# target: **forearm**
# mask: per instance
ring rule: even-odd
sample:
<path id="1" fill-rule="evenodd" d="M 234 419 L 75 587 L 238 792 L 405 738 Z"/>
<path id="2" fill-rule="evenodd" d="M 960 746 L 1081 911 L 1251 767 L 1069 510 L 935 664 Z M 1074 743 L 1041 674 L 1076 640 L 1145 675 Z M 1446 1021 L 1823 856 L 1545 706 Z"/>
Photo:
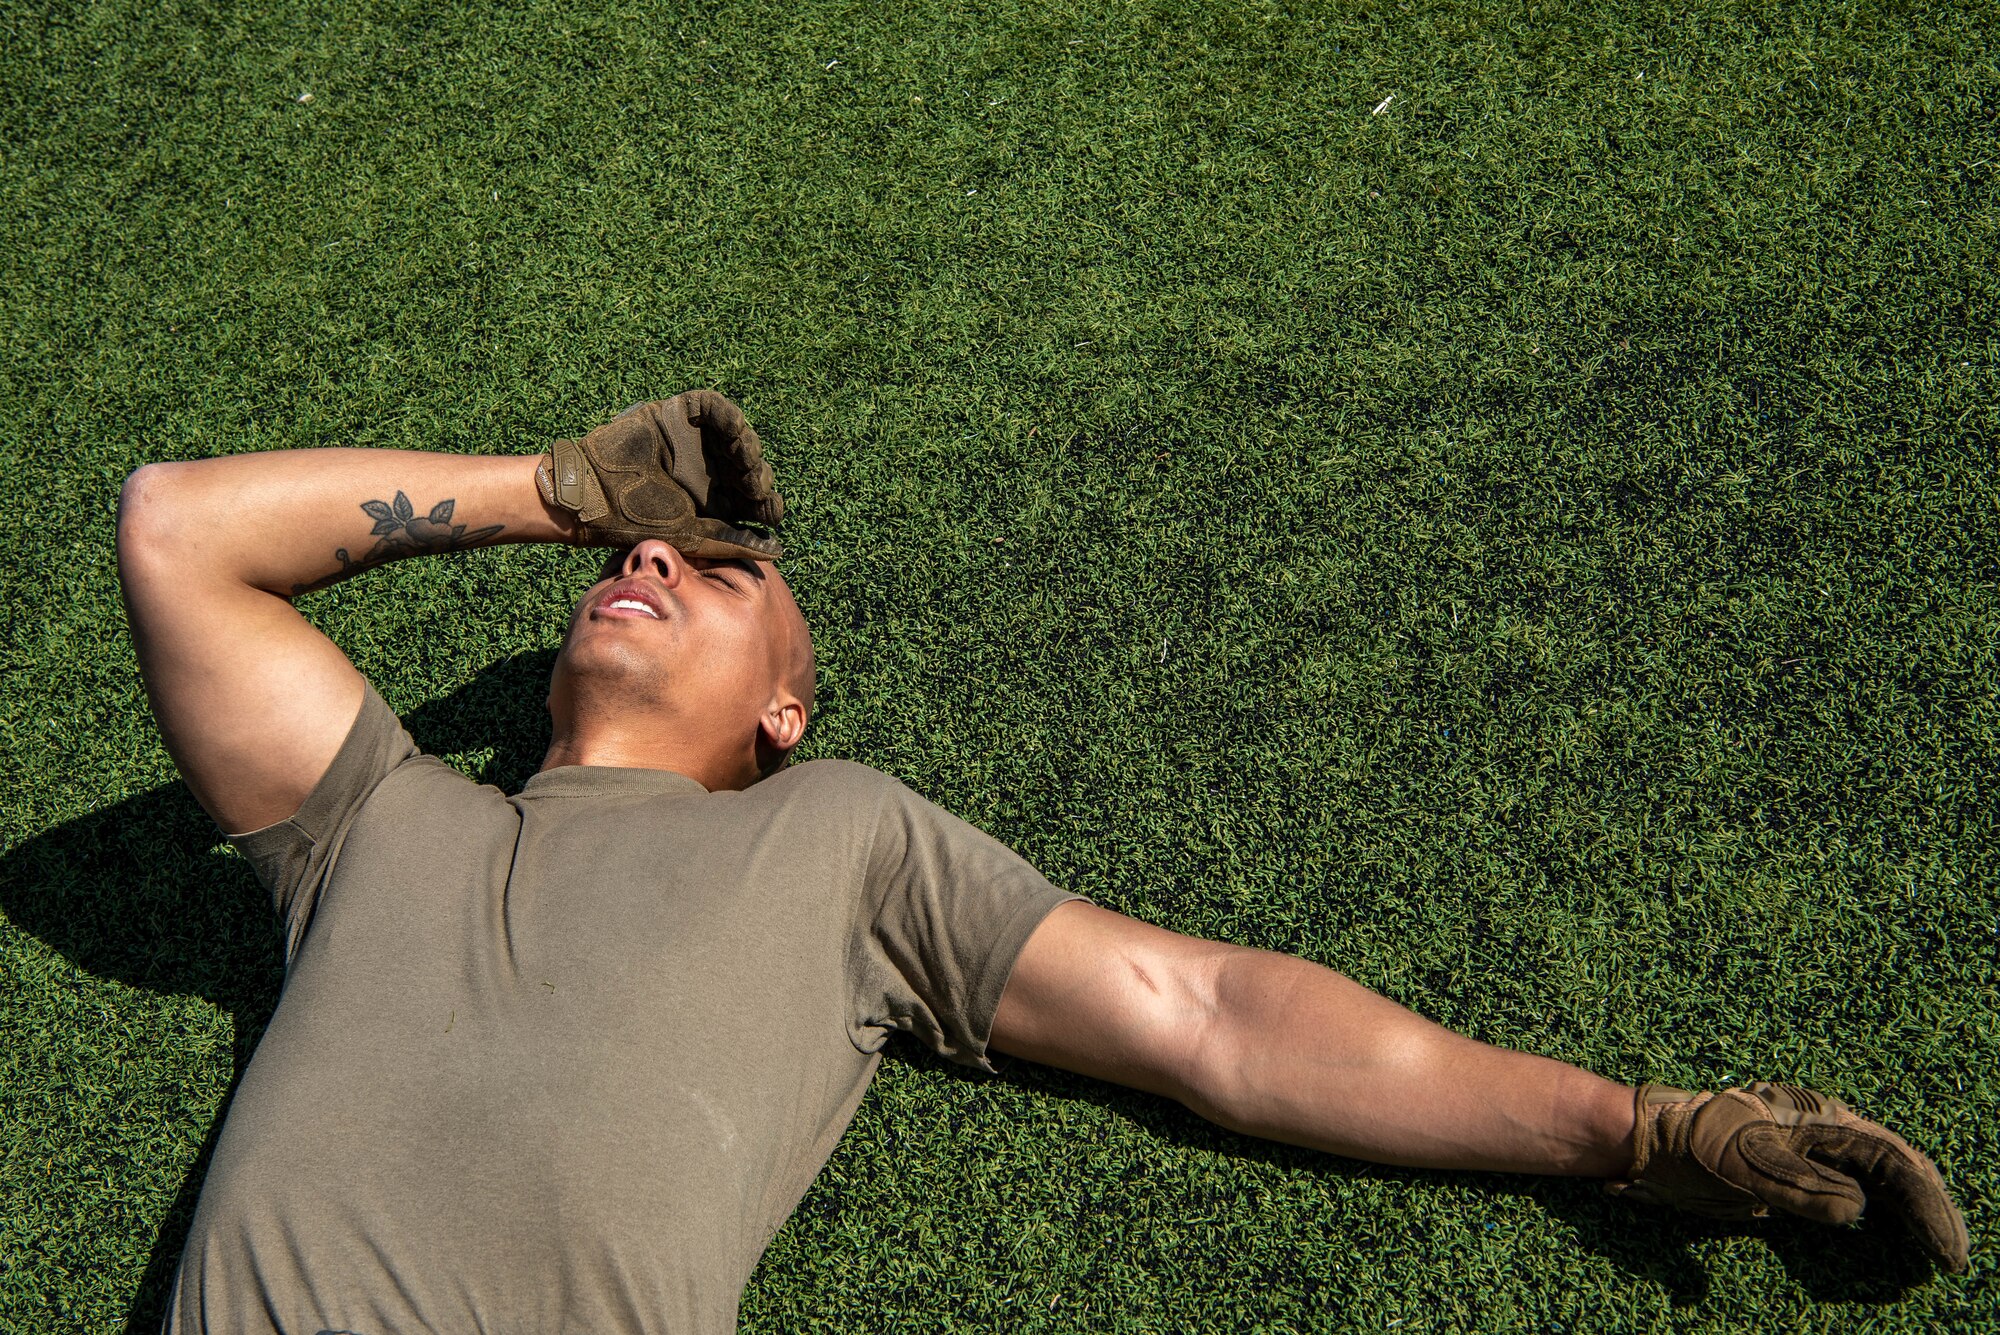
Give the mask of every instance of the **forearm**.
<path id="1" fill-rule="evenodd" d="M 569 514 L 544 506 L 534 482 L 535 456 L 466 456 L 393 450 L 321 449 L 254 453 L 146 467 L 132 477 L 121 503 L 121 553 L 130 576 L 231 581 L 288 598 L 393 559 L 508 542 L 568 541 L 573 531 Z"/>
<path id="2" fill-rule="evenodd" d="M 1287 956 L 1248 950 L 1232 952 L 1218 969 L 1206 1043 L 1185 1103 L 1232 1130 L 1377 1162 L 1414 1166 L 1614 1177 L 1630 1166 L 1632 1091 L 1562 1062 L 1494 1047 L 1457 1035 L 1323 967 Z"/>
<path id="3" fill-rule="evenodd" d="M 329 765 L 361 704 L 365 683 L 338 648 L 289 605 L 291 597 L 391 559 L 506 541 L 564 540 L 567 526 L 543 507 L 533 479 L 534 457 L 472 457 L 379 450 L 311 450 L 252 454 L 143 467 L 128 480 L 120 500 L 117 537 L 120 575 L 135 649 L 163 737 L 194 794 L 227 831 L 253 830 L 293 814 Z"/>

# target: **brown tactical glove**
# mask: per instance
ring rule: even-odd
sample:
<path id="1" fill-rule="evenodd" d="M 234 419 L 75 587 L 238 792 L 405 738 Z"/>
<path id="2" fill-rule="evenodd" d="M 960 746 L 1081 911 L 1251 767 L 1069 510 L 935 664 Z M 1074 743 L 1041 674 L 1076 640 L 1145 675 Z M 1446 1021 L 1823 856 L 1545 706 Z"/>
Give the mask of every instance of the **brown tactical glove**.
<path id="1" fill-rule="evenodd" d="M 783 555 L 778 538 L 744 528 L 745 523 L 776 528 L 785 510 L 758 437 L 736 405 L 715 391 L 695 390 L 665 400 L 639 404 L 578 440 L 558 440 L 543 458 L 535 476 L 545 503 L 573 512 L 579 521 L 579 546 L 628 546 L 646 538 L 662 539 L 689 556 L 772 561 Z"/>
<path id="2" fill-rule="evenodd" d="M 1627 1182 L 1611 1183 L 1612 1192 L 1719 1218 L 1738 1219 L 1766 1216 L 1773 1207 L 1825 1223 L 1853 1223 L 1872 1198 L 1907 1222 L 1924 1249 L 1953 1273 L 1967 1269 L 1969 1241 L 1966 1225 L 1934 1164 L 1893 1132 L 1854 1114 L 1840 1101 L 1794 1085 L 1758 1082 L 1716 1093 L 1696 1093 L 1652 1083 L 1638 1089 L 1634 1161 Z"/>

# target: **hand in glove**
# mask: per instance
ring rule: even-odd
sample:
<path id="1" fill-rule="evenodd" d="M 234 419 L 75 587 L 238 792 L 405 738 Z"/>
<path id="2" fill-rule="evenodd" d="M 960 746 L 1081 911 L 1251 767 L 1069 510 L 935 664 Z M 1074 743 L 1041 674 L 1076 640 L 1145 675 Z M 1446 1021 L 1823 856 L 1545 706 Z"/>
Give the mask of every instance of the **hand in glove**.
<path id="1" fill-rule="evenodd" d="M 1826 1223 L 1853 1223 L 1870 1202 L 1887 1208 L 1909 1226 L 1924 1249 L 1949 1270 L 1962 1273 L 1968 1266 L 1969 1235 L 1935 1165 L 1892 1131 L 1856 1115 L 1840 1101 L 1794 1085 L 1758 1082 L 1718 1093 L 1697 1093 L 1649 1083 L 1638 1090 L 1634 1162 L 1627 1182 L 1611 1184 L 1613 1192 L 1714 1217 L 1740 1219 L 1767 1215 L 1772 1207 Z"/>
<path id="2" fill-rule="evenodd" d="M 557 441 L 543 459 L 535 477 L 545 502 L 576 514 L 579 546 L 628 546 L 648 537 L 664 540 L 690 556 L 773 561 L 783 554 L 778 539 L 742 525 L 778 526 L 785 510 L 757 435 L 736 405 L 715 391 L 698 390 L 634 407 L 580 439 Z"/>

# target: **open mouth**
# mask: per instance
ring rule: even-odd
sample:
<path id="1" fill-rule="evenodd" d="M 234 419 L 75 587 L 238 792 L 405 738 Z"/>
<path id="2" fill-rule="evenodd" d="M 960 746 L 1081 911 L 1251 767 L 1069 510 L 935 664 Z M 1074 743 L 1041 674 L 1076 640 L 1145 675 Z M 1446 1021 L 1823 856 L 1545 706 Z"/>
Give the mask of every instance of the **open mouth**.
<path id="1" fill-rule="evenodd" d="M 659 615 L 647 604 L 638 600 L 626 598 L 620 598 L 603 605 L 601 610 L 610 611 L 630 611 L 657 620 Z"/>
<path id="2" fill-rule="evenodd" d="M 615 617 L 637 617 L 656 620 L 663 620 L 663 610 L 655 596 L 634 581 L 625 581 L 612 587 L 594 609 L 595 615 Z"/>

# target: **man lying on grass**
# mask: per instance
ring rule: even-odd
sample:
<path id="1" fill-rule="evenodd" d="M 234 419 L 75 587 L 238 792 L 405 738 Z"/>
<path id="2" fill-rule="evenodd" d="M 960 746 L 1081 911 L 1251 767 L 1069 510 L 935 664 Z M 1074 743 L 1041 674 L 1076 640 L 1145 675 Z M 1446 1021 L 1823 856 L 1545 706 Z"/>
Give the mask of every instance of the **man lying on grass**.
<path id="1" fill-rule="evenodd" d="M 812 642 L 776 562 L 782 506 L 755 435 L 727 399 L 700 391 L 638 408 L 537 460 L 357 450 L 264 453 L 141 468 L 126 484 L 119 515 L 119 565 L 140 662 L 165 741 L 194 793 L 254 867 L 282 918 L 288 967 L 283 995 L 227 1113 L 181 1264 L 167 1327 L 192 1331 L 730 1331 L 743 1283 L 851 1120 L 893 1030 L 981 1069 L 995 1050 L 1155 1092 L 1239 1132 L 1388 1164 L 1600 1177 L 1630 1196 L 1731 1218 L 1782 1210 L 1837 1224 L 1886 1205 L 1944 1267 L 1966 1268 L 1968 1233 L 1933 1164 L 1890 1131 L 1798 1086 L 1759 1083 L 1715 1094 L 1619 1085 L 1566 1064 L 1461 1038 L 1320 966 L 1282 955 L 1186 938 L 1061 893 L 1012 852 L 877 771 L 830 759 L 786 768 L 814 706 Z M 289 599 L 387 560 L 506 541 L 605 545 L 614 556 L 577 605 L 548 689 L 554 736 L 541 769 L 516 796 L 474 783 L 418 749 L 376 692 Z"/>

